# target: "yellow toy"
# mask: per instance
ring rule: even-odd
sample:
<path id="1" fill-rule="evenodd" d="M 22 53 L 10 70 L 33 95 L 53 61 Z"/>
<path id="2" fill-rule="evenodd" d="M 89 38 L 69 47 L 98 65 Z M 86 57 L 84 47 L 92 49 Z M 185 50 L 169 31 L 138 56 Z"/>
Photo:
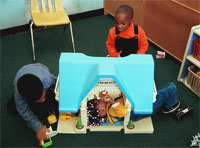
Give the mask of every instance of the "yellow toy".
<path id="1" fill-rule="evenodd" d="M 63 121 L 69 122 L 72 115 L 72 113 L 61 113 L 60 115 L 60 119 Z"/>
<path id="2" fill-rule="evenodd" d="M 34 25 L 39 27 L 42 26 L 52 26 L 61 25 L 65 25 L 69 24 L 70 26 L 71 37 L 73 48 L 74 54 L 75 52 L 75 48 L 74 39 L 73 35 L 72 24 L 67 14 L 64 9 L 63 5 L 62 4 L 62 0 L 56 0 L 54 1 L 54 5 L 52 5 L 52 0 L 44 1 L 46 0 L 31 0 L 31 11 L 32 19 L 34 20 L 31 20 L 30 25 L 31 38 L 32 42 L 33 56 L 34 61 L 36 61 L 35 50 L 33 32 L 33 23 Z"/>
<path id="3" fill-rule="evenodd" d="M 53 124 L 57 122 L 57 119 L 55 115 L 53 114 L 51 114 L 51 115 L 47 117 L 47 121 L 48 119 L 49 124 Z"/>
<path id="4" fill-rule="evenodd" d="M 46 148 L 47 147 L 52 146 L 52 144 L 53 144 L 51 139 L 47 133 L 46 138 L 47 139 L 42 140 L 41 143 L 42 147 Z"/>

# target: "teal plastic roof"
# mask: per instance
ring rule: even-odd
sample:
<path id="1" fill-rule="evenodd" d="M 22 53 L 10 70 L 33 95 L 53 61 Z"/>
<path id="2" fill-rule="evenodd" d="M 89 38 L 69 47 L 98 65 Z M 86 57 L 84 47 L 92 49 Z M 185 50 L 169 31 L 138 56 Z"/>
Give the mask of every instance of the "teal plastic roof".
<path id="1" fill-rule="evenodd" d="M 152 55 L 130 55 L 126 57 L 121 58 L 105 57 L 93 57 L 87 56 L 81 53 L 62 53 L 59 60 L 59 112 L 77 112 L 80 107 L 80 104 L 87 95 L 101 78 L 111 78 L 114 80 L 130 102 L 132 107 L 136 114 L 151 114 L 153 109 L 153 93 L 154 71 L 154 63 Z"/>

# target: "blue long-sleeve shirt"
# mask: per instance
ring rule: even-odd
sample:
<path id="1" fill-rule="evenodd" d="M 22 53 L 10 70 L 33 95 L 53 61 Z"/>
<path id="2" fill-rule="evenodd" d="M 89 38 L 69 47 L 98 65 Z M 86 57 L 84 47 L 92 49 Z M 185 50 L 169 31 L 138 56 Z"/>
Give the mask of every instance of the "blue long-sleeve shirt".
<path id="1" fill-rule="evenodd" d="M 38 63 L 36 64 L 29 64 L 22 67 L 17 73 L 14 80 L 14 94 L 16 105 L 17 110 L 22 118 L 22 119 L 26 121 L 28 126 L 29 127 L 35 131 L 36 131 L 42 127 L 43 125 L 38 119 L 37 117 L 32 111 L 28 105 L 26 101 L 19 93 L 17 87 L 17 82 L 19 78 L 25 74 L 32 74 L 38 77 L 41 81 L 43 85 L 44 90 L 47 91 L 48 88 L 53 84 L 55 80 L 55 76 L 49 72 L 49 70 L 45 65 Z"/>

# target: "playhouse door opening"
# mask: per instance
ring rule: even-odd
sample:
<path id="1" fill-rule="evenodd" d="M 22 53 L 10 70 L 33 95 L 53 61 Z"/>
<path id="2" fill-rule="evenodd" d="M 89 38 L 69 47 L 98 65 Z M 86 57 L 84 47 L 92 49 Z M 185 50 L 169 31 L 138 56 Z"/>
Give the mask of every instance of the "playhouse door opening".
<path id="1" fill-rule="evenodd" d="M 111 128 L 115 127 L 121 130 L 128 121 L 130 117 L 130 112 L 129 114 L 130 108 L 130 104 L 114 80 L 110 79 L 106 78 L 108 79 L 100 79 L 95 86 L 89 93 L 86 98 L 87 98 L 87 127 L 90 129 L 96 127 L 96 128 L 101 127 L 105 127 L 107 130 L 107 127 L 111 127 Z M 102 100 L 102 94 L 105 99 L 107 94 L 110 98 L 114 100 L 112 101 L 111 101 L 106 100 L 102 101 L 107 103 L 102 103 L 101 98 Z M 116 108 L 119 108 L 118 105 L 123 105 L 123 108 L 119 111 L 125 113 L 123 114 L 119 113 L 115 113 L 115 111 L 118 112 Z M 113 101 L 115 102 L 115 105 L 113 105 Z M 124 109 L 125 111 L 122 110 Z"/>

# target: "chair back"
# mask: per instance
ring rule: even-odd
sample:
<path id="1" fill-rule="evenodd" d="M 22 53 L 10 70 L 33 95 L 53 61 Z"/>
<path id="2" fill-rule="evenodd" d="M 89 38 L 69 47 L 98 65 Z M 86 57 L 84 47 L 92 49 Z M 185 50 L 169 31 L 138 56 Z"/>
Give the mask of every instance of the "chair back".
<path id="1" fill-rule="evenodd" d="M 62 4 L 62 0 L 31 0 L 31 12 L 33 13 L 37 13 L 35 12 L 40 13 L 38 12 L 43 13 L 54 12 L 63 11 L 64 9 Z"/>

